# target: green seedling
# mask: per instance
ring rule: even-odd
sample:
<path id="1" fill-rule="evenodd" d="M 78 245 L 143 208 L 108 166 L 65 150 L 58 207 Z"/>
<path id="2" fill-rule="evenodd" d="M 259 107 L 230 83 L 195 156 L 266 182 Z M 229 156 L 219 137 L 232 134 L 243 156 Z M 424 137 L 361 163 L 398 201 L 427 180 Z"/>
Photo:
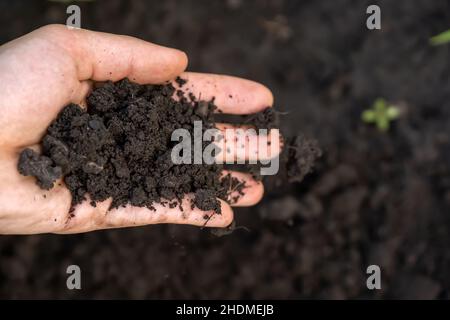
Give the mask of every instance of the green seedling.
<path id="1" fill-rule="evenodd" d="M 440 45 L 446 44 L 450 42 L 450 29 L 448 30 L 443 32 L 437 35 L 430 38 L 430 43 L 435 46 Z"/>
<path id="2" fill-rule="evenodd" d="M 393 105 L 387 104 L 385 100 L 381 98 L 377 98 L 371 108 L 364 111 L 361 116 L 362 120 L 366 123 L 372 123 L 376 125 L 379 130 L 384 132 L 388 130 L 390 126 L 390 122 L 398 118 L 400 114 L 399 108 Z"/>

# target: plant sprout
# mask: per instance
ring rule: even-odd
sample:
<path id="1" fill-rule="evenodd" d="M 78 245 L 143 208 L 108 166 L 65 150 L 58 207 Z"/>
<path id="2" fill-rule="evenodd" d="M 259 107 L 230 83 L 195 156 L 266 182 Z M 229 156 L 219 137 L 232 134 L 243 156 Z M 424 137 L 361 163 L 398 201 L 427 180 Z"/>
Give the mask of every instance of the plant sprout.
<path id="1" fill-rule="evenodd" d="M 431 44 L 436 46 L 438 45 L 442 45 L 450 42 L 450 29 L 448 30 L 443 32 L 429 39 Z"/>
<path id="2" fill-rule="evenodd" d="M 371 108 L 364 111 L 361 116 L 362 120 L 366 123 L 374 123 L 380 131 L 384 132 L 388 130 L 390 126 L 390 122 L 398 118 L 400 114 L 399 108 L 393 105 L 387 104 L 385 100 L 381 98 L 377 98 Z"/>

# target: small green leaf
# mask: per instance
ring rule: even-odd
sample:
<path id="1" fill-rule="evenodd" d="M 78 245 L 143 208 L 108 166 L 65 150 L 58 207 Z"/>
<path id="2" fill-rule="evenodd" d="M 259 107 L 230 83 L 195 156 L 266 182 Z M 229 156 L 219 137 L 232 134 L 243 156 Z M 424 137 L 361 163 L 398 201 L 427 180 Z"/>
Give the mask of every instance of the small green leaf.
<path id="1" fill-rule="evenodd" d="M 362 113 L 361 117 L 363 121 L 367 123 L 371 123 L 375 122 L 375 118 L 376 118 L 375 114 L 376 113 L 371 110 L 366 110 Z"/>
<path id="2" fill-rule="evenodd" d="M 375 100 L 374 105 L 374 109 L 379 112 L 384 112 L 384 110 L 386 107 L 386 103 L 384 99 L 383 98 L 379 98 Z"/>
<path id="3" fill-rule="evenodd" d="M 362 112 L 361 117 L 362 121 L 369 123 L 374 123 L 380 131 L 386 131 L 389 129 L 391 121 L 397 119 L 400 115 L 400 109 L 394 105 L 389 104 L 382 98 L 377 98 L 372 105 L 370 109 L 367 109 Z"/>
<path id="4" fill-rule="evenodd" d="M 430 43 L 435 46 L 445 44 L 450 42 L 450 30 L 448 30 L 430 38 Z"/>
<path id="5" fill-rule="evenodd" d="M 389 106 L 386 112 L 388 119 L 393 120 L 398 118 L 400 114 L 400 110 L 395 106 Z"/>
<path id="6" fill-rule="evenodd" d="M 389 120 L 385 117 L 381 117 L 377 119 L 377 126 L 379 130 L 383 131 L 387 131 L 389 128 Z"/>

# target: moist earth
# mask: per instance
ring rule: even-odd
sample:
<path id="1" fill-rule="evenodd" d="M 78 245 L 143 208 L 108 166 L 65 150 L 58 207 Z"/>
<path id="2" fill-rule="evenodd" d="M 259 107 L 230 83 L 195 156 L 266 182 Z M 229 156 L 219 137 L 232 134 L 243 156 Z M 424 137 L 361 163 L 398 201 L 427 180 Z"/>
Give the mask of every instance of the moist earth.
<path id="1" fill-rule="evenodd" d="M 223 196 L 220 181 L 220 173 L 222 169 L 220 165 L 174 165 L 171 158 L 172 147 L 178 142 L 171 140 L 172 132 L 178 128 L 184 128 L 193 133 L 193 121 L 203 121 L 203 130 L 213 127 L 212 112 L 215 108 L 213 103 L 172 99 L 177 90 L 172 84 L 160 85 L 138 85 L 125 79 L 116 83 L 109 82 L 97 88 L 88 96 L 86 110 L 75 104 L 67 105 L 50 126 L 42 141 L 43 152 L 41 156 L 30 149 L 25 149 L 20 155 L 19 170 L 22 174 L 35 176 L 40 187 L 50 189 L 56 179 L 64 176 L 65 184 L 72 194 L 72 207 L 85 200 L 88 195 L 92 205 L 112 197 L 111 209 L 128 204 L 154 209 L 153 204 L 160 203 L 173 207 L 181 203 L 181 199 L 188 193 L 195 193 L 195 199 L 192 203 L 202 210 L 214 210 L 220 214 L 220 204 L 215 197 Z M 178 79 L 177 83 L 182 85 L 184 80 Z"/>
<path id="2" fill-rule="evenodd" d="M 207 235 L 209 230 L 177 225 L 160 225 L 75 235 L 1 236 L 0 241 L 0 296 L 6 298 L 173 298 L 177 299 L 352 298 L 450 298 L 450 132 L 450 63 L 447 46 L 431 47 L 428 38 L 449 28 L 450 12 L 447 0 L 385 1 L 362 0 L 308 1 L 242 1 L 236 0 L 199 2 L 195 0 L 155 2 L 142 0 L 77 2 L 83 12 L 82 23 L 84 28 L 134 36 L 187 51 L 190 70 L 231 74 L 263 82 L 272 90 L 286 136 L 302 133 L 317 138 L 324 153 L 313 172 L 301 182 L 282 186 L 265 178 L 265 196 L 257 207 L 235 209 L 235 221 L 239 229 L 229 236 L 217 237 Z M 46 23 L 65 23 L 67 4 L 49 1 L 0 1 L 0 17 L 7 27 L 0 30 L 0 40 L 3 44 Z M 385 134 L 363 123 L 359 116 L 379 97 L 403 106 L 404 113 Z M 65 270 L 70 263 L 82 267 L 83 290 L 67 290 Z M 382 30 L 366 29 L 367 7 L 377 3 L 382 11 Z M 366 270 L 371 263 L 381 266 L 382 290 L 368 290 Z"/>
<path id="3" fill-rule="evenodd" d="M 190 131 L 192 138 L 194 131 L 194 121 L 202 121 L 202 131 L 214 128 L 214 112 L 217 108 L 212 101 L 199 101 L 191 94 L 187 94 L 181 89 L 188 81 L 178 77 L 175 81 L 177 88 L 171 83 L 160 85 L 140 85 L 125 79 L 114 83 L 108 82 L 94 89 L 87 98 L 87 109 L 71 103 L 62 110 L 55 121 L 51 124 L 42 140 L 42 155 L 27 147 L 20 155 L 18 167 L 20 174 L 36 177 L 37 183 L 43 189 L 51 189 L 57 179 L 64 177 L 64 181 L 72 196 L 72 208 L 89 197 L 91 205 L 95 206 L 97 202 L 112 198 L 111 209 L 130 204 L 155 210 L 154 204 L 159 203 L 173 208 L 178 205 L 182 211 L 181 200 L 188 194 L 194 194 L 191 205 L 203 210 L 221 213 L 219 198 L 235 202 L 244 194 L 245 183 L 229 175 L 222 177 L 223 165 L 215 164 L 174 164 L 172 157 L 172 149 L 179 142 L 171 140 L 173 131 L 180 128 Z M 291 160 L 286 159 L 285 163 L 290 168 L 288 172 L 299 180 L 306 174 L 319 154 L 313 150 L 302 148 L 301 155 L 289 153 Z M 276 127 L 276 116 L 272 108 L 268 108 L 242 121 L 255 127 L 270 129 Z M 203 142 L 203 147 L 207 146 L 209 142 Z"/>

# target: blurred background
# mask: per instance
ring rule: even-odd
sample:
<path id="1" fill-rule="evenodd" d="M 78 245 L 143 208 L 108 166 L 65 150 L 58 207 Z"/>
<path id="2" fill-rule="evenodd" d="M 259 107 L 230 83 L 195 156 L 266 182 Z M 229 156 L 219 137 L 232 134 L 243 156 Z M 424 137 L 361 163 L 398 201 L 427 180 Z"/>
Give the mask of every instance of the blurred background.
<path id="1" fill-rule="evenodd" d="M 450 45 L 430 46 L 429 38 L 450 28 L 450 3 L 445 0 L 335 1 L 240 0 L 140 1 L 97 0 L 74 2 L 81 7 L 83 28 L 130 35 L 186 51 L 190 59 L 189 70 L 236 75 L 262 82 L 273 90 L 276 108 L 288 114 L 281 117 L 283 129 L 288 136 L 303 133 L 318 140 L 324 154 L 314 170 L 302 183 L 275 189 L 266 185 L 267 197 L 256 207 L 236 211 L 236 224 L 241 227 L 229 235 L 218 237 L 206 230 L 188 226 L 162 225 L 76 235 L 0 236 L 0 298 L 309 298 L 450 298 Z M 1 1 L 0 6 L 0 45 L 48 23 L 65 23 L 67 2 L 55 1 Z M 371 108 L 377 98 L 384 98 L 387 104 L 396 106 L 400 115 L 385 132 L 361 120 L 361 112 Z M 382 289 L 370 291 L 366 286 L 366 267 L 374 263 L 381 267 Z M 82 290 L 68 290 L 66 268 L 72 264 L 78 264 L 82 271 Z M 381 6 L 381 30 L 368 30 L 366 9 L 371 3 Z"/>

